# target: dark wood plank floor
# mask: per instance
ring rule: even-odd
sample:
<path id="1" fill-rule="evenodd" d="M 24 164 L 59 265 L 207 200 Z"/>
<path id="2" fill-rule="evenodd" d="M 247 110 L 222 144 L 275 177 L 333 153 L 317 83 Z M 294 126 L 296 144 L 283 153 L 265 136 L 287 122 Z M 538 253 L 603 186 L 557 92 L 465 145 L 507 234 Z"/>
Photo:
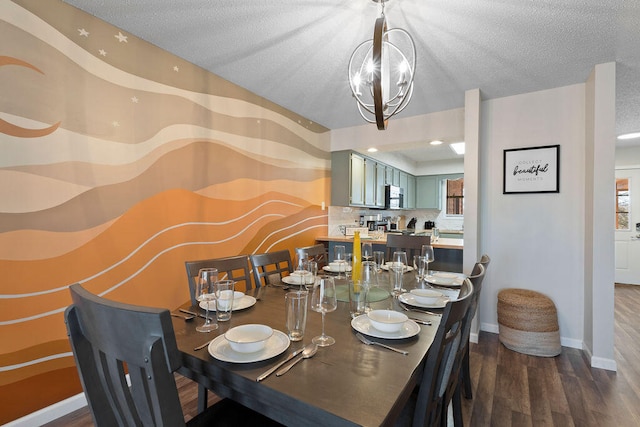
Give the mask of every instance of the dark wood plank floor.
<path id="1" fill-rule="evenodd" d="M 616 285 L 615 298 L 615 356 L 619 372 L 591 368 L 588 360 L 581 350 L 563 347 L 561 355 L 553 358 L 532 357 L 511 351 L 500 344 L 497 335 L 482 332 L 478 344 L 471 344 L 470 360 L 474 387 L 474 399 L 463 401 L 465 426 L 556 426 L 561 427 L 572 426 L 581 427 L 586 426 L 609 427 L 640 426 L 640 323 L 637 314 L 640 310 L 640 286 Z M 192 382 L 177 376 L 180 396 L 187 419 L 195 415 L 197 388 Z M 84 408 L 50 423 L 46 426 L 84 427 L 93 425 L 89 412 Z"/>

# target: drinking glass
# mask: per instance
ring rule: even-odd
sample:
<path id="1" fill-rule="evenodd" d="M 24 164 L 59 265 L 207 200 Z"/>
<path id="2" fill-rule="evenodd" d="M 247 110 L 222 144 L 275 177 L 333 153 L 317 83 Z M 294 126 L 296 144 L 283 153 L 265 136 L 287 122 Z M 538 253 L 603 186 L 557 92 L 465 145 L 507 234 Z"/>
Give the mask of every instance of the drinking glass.
<path id="1" fill-rule="evenodd" d="M 390 266 L 390 271 L 392 275 L 391 279 L 392 279 L 393 288 L 392 290 L 394 295 L 397 296 L 407 291 L 403 287 L 403 278 L 404 272 L 407 267 L 407 257 L 406 252 L 402 251 L 397 251 L 393 253 L 392 259 L 392 263 Z"/>
<path id="2" fill-rule="evenodd" d="M 334 248 L 334 262 L 338 262 L 338 273 L 337 278 L 345 278 L 346 276 L 346 269 L 346 249 L 344 245 L 336 245 Z"/>
<path id="3" fill-rule="evenodd" d="M 214 285 L 218 278 L 218 270 L 215 268 L 204 268 L 199 270 L 198 278 L 196 279 L 195 294 L 197 300 L 201 302 L 206 302 L 205 307 L 206 312 L 204 324 L 195 328 L 197 332 L 210 332 L 218 328 L 217 320 L 214 324 L 209 316 L 209 305 L 211 302 L 215 302 L 215 296 Z"/>
<path id="4" fill-rule="evenodd" d="M 361 279 L 361 283 L 366 290 L 365 301 L 365 311 L 367 312 L 371 310 L 370 305 L 370 293 L 372 289 L 378 287 L 378 271 L 377 267 L 375 263 L 371 261 L 366 261 L 362 263 Z"/>
<path id="5" fill-rule="evenodd" d="M 335 311 L 337 307 L 337 300 L 334 279 L 331 277 L 325 276 L 317 279 L 313 289 L 311 301 L 311 309 L 322 314 L 322 334 L 313 338 L 311 341 L 321 347 L 329 346 L 335 343 L 335 339 L 325 334 L 325 314 L 328 312 Z"/>
<path id="6" fill-rule="evenodd" d="M 428 265 L 429 263 L 434 261 L 434 251 L 432 246 L 430 245 L 422 245 L 421 250 L 421 255 L 425 257 L 426 258 L 427 266 L 427 270 L 426 274 L 428 275 L 429 274 L 429 270 Z"/>
<path id="7" fill-rule="evenodd" d="M 301 253 L 296 253 L 296 266 L 295 270 L 304 270 L 304 264 L 309 258 L 307 252 L 303 252 L 300 254 Z"/>
<path id="8" fill-rule="evenodd" d="M 373 254 L 373 262 L 374 262 L 376 266 L 377 272 L 380 272 L 385 262 L 385 255 L 384 251 L 374 251 Z"/>
<path id="9" fill-rule="evenodd" d="M 365 261 L 371 261 L 373 256 L 372 243 L 370 242 L 364 242 L 362 245 L 362 260 Z"/>
<path id="10" fill-rule="evenodd" d="M 428 264 L 427 257 L 418 255 L 413 257 L 413 261 L 416 274 L 416 279 L 419 284 L 426 277 L 428 269 Z"/>
<path id="11" fill-rule="evenodd" d="M 235 281 L 231 280 L 222 280 L 214 282 L 214 287 L 216 302 L 216 319 L 219 321 L 229 321 L 232 315 L 235 290 Z"/>
<path id="12" fill-rule="evenodd" d="M 304 275 L 304 284 L 306 289 L 310 289 L 313 285 L 317 276 L 318 270 L 318 265 L 316 261 L 310 260 L 304 260 L 302 266 L 303 264 L 303 270 L 310 273 L 310 276 Z"/>

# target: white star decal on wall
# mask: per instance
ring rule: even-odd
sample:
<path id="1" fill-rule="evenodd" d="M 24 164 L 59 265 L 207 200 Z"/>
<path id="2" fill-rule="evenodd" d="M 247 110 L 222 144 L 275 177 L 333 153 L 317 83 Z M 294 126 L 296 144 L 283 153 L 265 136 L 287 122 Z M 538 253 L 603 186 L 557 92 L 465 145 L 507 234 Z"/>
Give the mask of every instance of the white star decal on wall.
<path id="1" fill-rule="evenodd" d="M 119 42 L 123 42 L 128 43 L 127 36 L 123 35 L 120 31 L 118 34 L 113 37 L 115 37 L 117 38 Z"/>
<path id="2" fill-rule="evenodd" d="M 105 56 L 105 57 L 107 56 L 107 52 L 103 49 L 101 49 L 100 48 L 99 53 L 101 56 Z"/>
<path id="3" fill-rule="evenodd" d="M 136 96 L 133 96 L 131 99 L 132 102 L 134 103 L 138 103 L 139 100 L 138 99 Z"/>
<path id="4" fill-rule="evenodd" d="M 78 29 L 79 33 L 79 37 L 80 36 L 88 37 L 90 33 L 83 28 L 82 29 Z"/>
<path id="5" fill-rule="evenodd" d="M 179 68 L 177 65 L 173 67 L 173 69 L 175 72 L 179 72 Z"/>

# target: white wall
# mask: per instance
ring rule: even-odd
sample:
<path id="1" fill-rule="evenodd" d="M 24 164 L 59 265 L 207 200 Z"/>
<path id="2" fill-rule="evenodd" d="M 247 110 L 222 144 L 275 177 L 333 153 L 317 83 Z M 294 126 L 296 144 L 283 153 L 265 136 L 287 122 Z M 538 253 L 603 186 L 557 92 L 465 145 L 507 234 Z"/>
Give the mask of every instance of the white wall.
<path id="1" fill-rule="evenodd" d="M 490 254 L 492 261 L 482 289 L 480 311 L 481 329 L 497 332 L 497 294 L 501 289 L 511 287 L 535 290 L 547 295 L 554 301 L 558 310 L 561 337 L 564 346 L 581 347 L 583 338 L 584 228 L 585 84 L 580 84 L 560 88 L 497 99 L 483 101 L 481 107 L 480 165 L 480 216 L 481 253 Z M 503 194 L 503 149 L 540 146 L 560 144 L 560 194 Z"/>
<path id="2" fill-rule="evenodd" d="M 640 168 L 640 146 L 630 146 L 632 147 L 616 148 L 615 153 L 615 168 Z"/>

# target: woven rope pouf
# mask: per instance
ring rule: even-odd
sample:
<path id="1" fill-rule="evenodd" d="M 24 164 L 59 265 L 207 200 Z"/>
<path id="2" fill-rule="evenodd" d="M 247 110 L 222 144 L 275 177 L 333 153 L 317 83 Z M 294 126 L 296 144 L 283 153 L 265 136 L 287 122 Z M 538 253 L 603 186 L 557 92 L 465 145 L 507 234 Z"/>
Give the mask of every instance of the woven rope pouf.
<path id="1" fill-rule="evenodd" d="M 560 354 L 561 348 L 556 306 L 551 299 L 541 293 L 524 289 L 503 289 L 498 294 L 498 304 L 497 308 L 499 328 L 499 339 L 509 349 L 522 353 L 537 356 L 552 357 Z"/>

